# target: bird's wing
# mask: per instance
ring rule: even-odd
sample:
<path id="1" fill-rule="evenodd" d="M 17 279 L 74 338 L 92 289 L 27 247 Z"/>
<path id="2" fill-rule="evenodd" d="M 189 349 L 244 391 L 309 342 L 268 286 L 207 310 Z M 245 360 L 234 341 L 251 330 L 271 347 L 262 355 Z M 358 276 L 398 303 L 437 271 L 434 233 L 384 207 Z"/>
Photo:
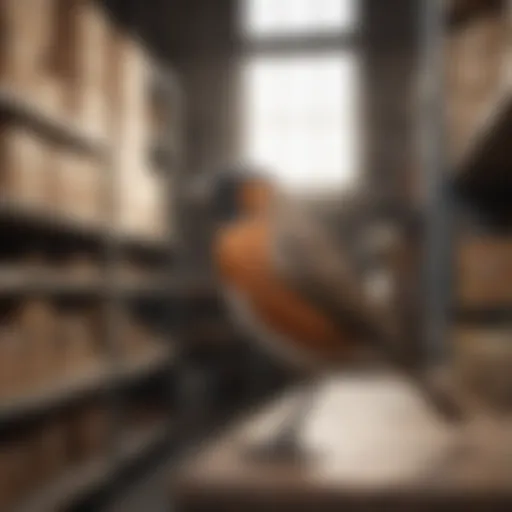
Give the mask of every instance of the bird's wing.
<path id="1" fill-rule="evenodd" d="M 361 278 L 355 270 L 356 266 L 350 257 L 349 252 L 335 246 L 322 226 L 298 204 L 291 201 L 281 200 L 274 211 L 273 255 L 276 268 L 282 277 L 288 280 L 291 286 L 295 286 L 330 317 L 335 319 L 345 328 L 352 328 L 360 335 L 365 335 L 372 348 L 397 370 L 416 384 L 427 400 L 445 418 L 458 421 L 464 418 L 464 412 L 457 399 L 443 389 L 439 389 L 422 374 L 404 364 L 396 350 L 393 338 L 394 330 L 382 310 L 376 307 L 365 292 L 364 286 Z"/>
<path id="2" fill-rule="evenodd" d="M 348 249 L 336 246 L 320 222 L 296 201 L 289 198 L 280 198 L 274 209 L 273 257 L 279 274 L 293 286 L 299 289 L 331 316 L 338 319 L 346 326 L 350 324 L 362 331 L 384 333 L 387 325 L 379 310 L 366 294 L 362 277 L 358 272 Z"/>

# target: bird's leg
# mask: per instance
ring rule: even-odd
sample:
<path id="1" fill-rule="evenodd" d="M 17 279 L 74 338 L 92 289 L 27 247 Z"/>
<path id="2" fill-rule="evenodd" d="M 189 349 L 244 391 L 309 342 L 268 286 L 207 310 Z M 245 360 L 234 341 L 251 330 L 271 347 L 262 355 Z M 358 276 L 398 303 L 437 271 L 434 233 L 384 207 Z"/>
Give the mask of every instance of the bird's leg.
<path id="1" fill-rule="evenodd" d="M 263 445 L 259 445 L 254 452 L 254 455 L 270 460 L 285 461 L 292 460 L 296 461 L 305 458 L 306 453 L 301 438 L 301 434 L 306 420 L 316 400 L 318 391 L 318 381 L 303 383 L 303 389 L 299 391 L 297 402 L 285 419 L 283 424 L 278 426 L 278 430 L 271 439 L 265 441 Z"/>

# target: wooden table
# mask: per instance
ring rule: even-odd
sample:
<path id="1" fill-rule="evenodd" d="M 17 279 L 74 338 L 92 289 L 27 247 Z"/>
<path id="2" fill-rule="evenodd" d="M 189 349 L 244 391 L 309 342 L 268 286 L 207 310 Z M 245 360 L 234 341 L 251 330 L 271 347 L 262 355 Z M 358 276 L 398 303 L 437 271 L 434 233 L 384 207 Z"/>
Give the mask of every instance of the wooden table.
<path id="1" fill-rule="evenodd" d="M 455 507 L 466 510 L 512 510 L 512 421 L 477 417 L 460 426 L 448 425 L 434 415 L 414 388 L 394 375 L 381 373 L 377 375 L 354 375 L 338 376 L 325 381 L 304 428 L 303 442 L 311 456 L 303 463 L 272 463 L 256 461 L 248 455 L 250 448 L 274 431 L 295 398 L 292 393 L 282 397 L 268 408 L 253 415 L 210 445 L 202 449 L 179 467 L 173 477 L 172 490 L 177 512 L 277 510 L 349 510 L 420 509 L 451 510 Z"/>

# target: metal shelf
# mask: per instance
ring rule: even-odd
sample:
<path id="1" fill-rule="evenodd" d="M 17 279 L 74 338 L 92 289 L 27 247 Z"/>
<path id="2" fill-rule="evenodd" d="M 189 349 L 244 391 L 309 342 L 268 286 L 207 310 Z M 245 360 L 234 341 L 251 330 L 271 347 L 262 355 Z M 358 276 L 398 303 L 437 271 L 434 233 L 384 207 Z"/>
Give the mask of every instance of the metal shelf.
<path id="1" fill-rule="evenodd" d="M 113 379 L 116 386 L 124 386 L 155 374 L 169 366 L 173 361 L 174 359 L 172 351 L 170 350 L 162 350 L 155 354 L 150 354 L 144 357 L 139 357 L 132 361 L 127 361 L 121 365 L 115 373 Z"/>
<path id="2" fill-rule="evenodd" d="M 67 277 L 47 276 L 45 277 L 42 272 L 40 274 L 36 271 L 32 272 L 12 271 L 0 271 L 0 295 L 21 295 L 35 293 L 49 295 L 101 295 L 105 293 L 106 287 L 105 282 L 98 277 L 90 278 L 79 278 L 72 276 Z"/>
<path id="3" fill-rule="evenodd" d="M 0 424 L 11 423 L 28 416 L 33 416 L 84 397 L 107 388 L 108 382 L 108 372 L 105 365 L 99 365 L 96 369 L 76 378 L 70 379 L 66 379 L 48 386 L 44 386 L 40 387 L 37 393 L 32 393 L 29 395 L 21 395 L 2 402 L 0 409 Z"/>
<path id="4" fill-rule="evenodd" d="M 154 278 L 135 281 L 128 279 L 110 283 L 100 277 L 82 278 L 71 276 L 56 277 L 51 275 L 44 277 L 43 272 L 17 271 L 0 271 L 0 296 L 7 296 L 31 294 L 35 293 L 51 296 L 101 296 L 112 295 L 122 298 L 164 299 L 172 295 L 173 291 L 172 287 L 165 278 L 158 279 Z"/>
<path id="5" fill-rule="evenodd" d="M 22 202 L 3 197 L 0 201 L 0 223 L 12 223 L 21 227 L 74 237 L 83 238 L 104 244 L 111 240 L 115 240 L 123 251 L 135 251 L 164 256 L 170 253 L 172 246 L 164 239 L 148 237 L 143 235 L 129 234 L 108 226 L 106 223 L 89 221 L 57 211 L 52 211 L 46 207 L 24 204 Z"/>
<path id="6" fill-rule="evenodd" d="M 43 388 L 39 392 L 24 396 L 19 396 L 2 402 L 0 409 L 0 425 L 10 424 L 45 412 L 65 405 L 87 397 L 93 394 L 110 389 L 114 386 L 124 386 L 150 376 L 161 370 L 165 369 L 172 361 L 170 353 L 154 354 L 121 364 L 115 371 L 106 364 L 98 364 L 96 368 L 81 376 L 71 379 L 66 379 Z"/>
<path id="7" fill-rule="evenodd" d="M 114 473 L 114 465 L 105 458 L 98 458 L 78 468 L 67 470 L 64 476 L 30 496 L 26 501 L 19 506 L 15 508 L 15 512 L 54 512 L 57 510 L 61 510 L 74 500 L 85 494 L 93 491 L 104 485 L 107 481 L 111 479 Z"/>
<path id="8" fill-rule="evenodd" d="M 77 236 L 84 238 L 101 239 L 105 238 L 107 232 L 104 225 L 98 222 L 85 221 L 83 219 L 45 208 L 21 203 L 21 202 L 4 197 L 0 199 L 0 218 L 1 222 L 10 222 L 24 227 L 33 228 L 49 232 Z"/>
<path id="9" fill-rule="evenodd" d="M 512 317 L 512 304 L 501 303 L 503 304 L 489 304 L 485 305 L 481 304 L 472 305 L 456 304 L 452 307 L 454 318 L 459 322 L 470 324 L 489 324 L 498 325 L 502 323 L 510 324 Z"/>
<path id="10" fill-rule="evenodd" d="M 125 465 L 130 463 L 165 441 L 169 436 L 171 425 L 166 423 L 162 424 L 131 433 L 125 436 L 121 442 L 119 457 L 119 464 L 122 469 Z"/>
<path id="11" fill-rule="evenodd" d="M 172 247 L 166 239 L 119 232 L 118 230 L 110 233 L 117 241 L 122 249 L 126 251 L 131 251 L 164 256 L 169 254 L 172 248 Z"/>
<path id="12" fill-rule="evenodd" d="M 66 119 L 57 117 L 53 115 L 42 106 L 37 103 L 31 98 L 26 97 L 16 92 L 12 87 L 4 86 L 0 86 L 0 108 L 4 113 L 52 139 L 60 143 L 65 144 L 78 150 L 86 152 L 105 159 L 109 152 L 109 146 L 106 139 L 96 136 L 82 129 L 77 125 Z"/>
<path id="13" fill-rule="evenodd" d="M 126 465 L 149 452 L 167 439 L 169 432 L 168 425 L 159 425 L 143 431 L 132 434 L 122 442 L 118 461 L 114 463 L 103 457 L 95 459 L 77 468 L 67 470 L 63 476 L 32 495 L 23 503 L 14 509 L 15 512 L 53 512 L 64 509 L 68 504 L 93 491 L 110 483 L 115 477 L 118 471 L 122 471 Z"/>
<path id="14" fill-rule="evenodd" d="M 43 268 L 39 275 L 34 267 L 24 272 L 0 272 L 0 296 L 34 293 L 49 295 L 91 295 L 96 299 L 100 296 L 106 312 L 104 343 L 108 357 L 86 374 L 33 388 L 33 393 L 0 401 L 0 428 L 10 428 L 29 420 L 42 418 L 58 409 L 104 392 L 109 404 L 112 434 L 103 456 L 78 467 L 71 467 L 59 478 L 24 498 L 15 512 L 51 512 L 64 509 L 106 484 L 115 486 L 122 470 L 132 465 L 169 438 L 170 425 L 163 425 L 131 433 L 123 438 L 123 425 L 115 418 L 125 388 L 158 374 L 166 378 L 165 387 L 170 386 L 173 378 L 172 368 L 177 357 L 171 350 L 155 353 L 130 361 L 123 359 L 117 347 L 120 335 L 118 315 L 124 306 L 123 298 L 169 298 L 187 285 L 173 283 L 169 277 L 175 246 L 170 230 L 160 237 L 135 233 L 126 233 L 110 218 L 102 218 L 96 221 L 68 214 L 48 204 L 23 201 L 0 195 L 0 219 L 1 229 L 25 233 L 53 241 L 78 242 L 102 257 L 98 275 L 87 278 L 62 273 L 52 275 Z M 121 169 L 116 169 L 115 150 L 107 137 L 98 136 L 79 126 L 77 122 L 53 112 L 35 96 L 23 95 L 13 88 L 0 85 L 0 111 L 4 120 L 37 135 L 43 140 L 94 159 L 102 169 L 111 208 L 118 191 L 116 179 Z M 130 256 L 159 266 L 163 278 L 132 282 L 128 279 L 116 279 L 118 268 Z M 178 145 L 164 147 L 160 139 L 148 151 L 158 164 L 158 171 L 169 182 L 179 156 Z M 168 97 L 166 90 L 172 84 L 173 96 L 177 85 L 166 75 L 160 83 L 162 100 L 172 104 L 174 120 L 175 98 Z"/>

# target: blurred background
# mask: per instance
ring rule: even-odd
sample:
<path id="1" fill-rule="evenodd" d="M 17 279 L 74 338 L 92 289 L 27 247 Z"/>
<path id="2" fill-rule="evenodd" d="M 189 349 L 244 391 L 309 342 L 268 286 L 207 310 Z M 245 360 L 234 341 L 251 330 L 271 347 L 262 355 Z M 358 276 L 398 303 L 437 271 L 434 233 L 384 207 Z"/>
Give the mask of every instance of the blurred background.
<path id="1" fill-rule="evenodd" d="M 0 511 L 161 511 L 171 509 L 171 473 L 188 454 L 248 412 L 285 392 L 295 380 L 288 368 L 251 343 L 249 334 L 236 327 L 222 300 L 210 250 L 217 231 L 210 206 L 190 194 L 190 185 L 227 165 L 244 161 L 266 170 L 284 190 L 313 212 L 333 239 L 341 239 L 346 193 L 362 189 L 397 234 L 375 271 L 385 283 L 384 314 L 394 326 L 399 358 L 411 369 L 421 368 L 454 382 L 490 413 L 507 414 L 512 403 L 512 238 L 511 130 L 512 104 L 509 0 L 154 0 L 1 0 L 0 119 Z"/>

